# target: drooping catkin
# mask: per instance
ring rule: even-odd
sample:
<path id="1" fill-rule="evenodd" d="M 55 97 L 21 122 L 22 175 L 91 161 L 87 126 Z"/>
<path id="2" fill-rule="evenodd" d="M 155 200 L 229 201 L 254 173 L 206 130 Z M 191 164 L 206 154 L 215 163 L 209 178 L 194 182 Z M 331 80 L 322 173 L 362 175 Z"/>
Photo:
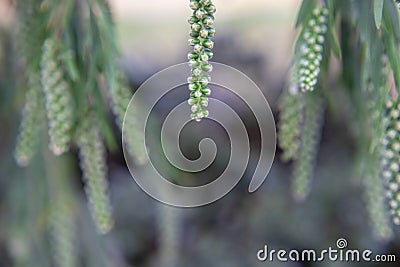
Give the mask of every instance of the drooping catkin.
<path id="1" fill-rule="evenodd" d="M 85 190 L 89 203 L 89 207 L 94 221 L 100 233 L 107 233 L 112 228 L 113 222 L 111 212 L 111 207 L 108 192 L 107 171 L 105 157 L 105 149 L 101 134 L 99 129 L 98 124 L 93 115 L 90 115 L 82 121 L 77 133 L 77 142 L 79 149 L 80 164 L 83 174 L 85 185 Z"/>
<path id="2" fill-rule="evenodd" d="M 301 131 L 301 139 L 297 159 L 294 167 L 292 189 L 294 198 L 299 201 L 304 200 L 309 193 L 311 181 L 313 175 L 313 171 L 316 160 L 319 142 L 320 142 L 321 129 L 323 120 L 323 113 L 322 100 L 316 95 L 307 94 L 303 96 L 306 98 L 304 110 L 304 120 Z"/>
<path id="3" fill-rule="evenodd" d="M 215 29 L 213 28 L 214 20 L 214 14 L 216 9 L 211 0 L 190 0 L 190 7 L 193 11 L 192 15 L 189 19 L 189 24 L 191 25 L 190 38 L 187 43 L 194 48 L 192 52 L 188 54 L 189 64 L 191 67 L 192 74 L 188 79 L 190 93 L 190 97 L 188 101 L 192 112 L 191 118 L 198 121 L 208 116 L 208 112 L 206 108 L 208 105 L 208 96 L 212 93 L 208 85 L 210 81 L 210 76 L 202 72 L 212 72 L 212 65 L 208 62 L 213 56 L 212 48 L 214 47 L 214 43 L 210 38 L 215 35 Z"/>
<path id="4" fill-rule="evenodd" d="M 41 67 L 41 79 L 45 97 L 46 110 L 48 122 L 49 146 L 51 151 L 56 155 L 60 155 L 68 150 L 71 137 L 71 130 L 73 123 L 73 99 L 68 84 L 65 79 L 63 70 L 59 63 L 57 48 L 57 43 L 54 39 L 50 38 L 44 42 L 42 50 Z"/>
<path id="5" fill-rule="evenodd" d="M 283 151 L 282 160 L 286 161 L 293 160 L 297 159 L 299 151 L 300 144 L 300 140 L 301 128 L 303 122 L 304 116 L 304 105 L 305 95 L 299 92 L 297 83 L 293 82 L 290 86 L 289 90 L 285 90 L 281 99 L 280 106 L 280 110 L 278 126 L 278 137 L 279 145 Z"/>
<path id="6" fill-rule="evenodd" d="M 322 60 L 325 41 L 326 37 L 328 17 L 329 13 L 326 7 L 322 6 L 314 8 L 312 15 L 307 24 L 302 36 L 298 37 L 303 39 L 300 45 L 300 55 L 298 73 L 299 77 L 300 89 L 303 91 L 313 91 L 318 81 L 318 77 L 320 72 L 320 65 Z"/>
<path id="7" fill-rule="evenodd" d="M 140 164 L 146 163 L 148 158 L 146 152 L 143 148 L 143 135 L 139 131 L 136 121 L 137 117 L 128 115 L 124 122 L 124 116 L 131 98 L 132 94 L 121 74 L 118 78 L 115 84 L 110 86 L 110 94 L 112 110 L 116 117 L 116 121 L 121 130 L 123 129 L 123 123 L 125 123 L 124 130 L 124 141 L 128 149 L 128 153 L 133 156 L 136 162 Z"/>
<path id="8" fill-rule="evenodd" d="M 56 196 L 51 205 L 51 209 L 49 219 L 49 225 L 52 244 L 53 254 L 53 261 L 57 267 L 74 267 L 78 266 L 77 261 L 76 233 L 75 222 L 71 205 L 64 199 Z"/>
<path id="9" fill-rule="evenodd" d="M 159 205 L 158 223 L 159 237 L 160 255 L 159 253 L 160 265 L 167 267 L 172 267 L 179 266 L 179 254 L 180 248 L 179 243 L 181 231 L 181 222 L 182 210 L 179 208 L 166 205 L 162 204 L 163 205 Z"/>
<path id="10" fill-rule="evenodd" d="M 15 158 L 17 162 L 20 166 L 27 166 L 31 160 L 37 147 L 39 139 L 38 135 L 42 126 L 41 122 L 44 115 L 44 105 L 41 85 L 39 75 L 33 75 L 29 77 L 28 84 L 28 90 L 25 99 L 25 103 L 22 114 L 22 120 L 20 126 L 19 133 L 17 139 L 15 151 Z"/>
<path id="11" fill-rule="evenodd" d="M 377 171 L 379 167 L 377 163 L 376 166 L 372 166 L 366 173 L 364 178 L 365 194 L 367 208 L 372 226 L 373 232 L 377 239 L 384 240 L 388 240 L 392 238 L 393 234 L 392 230 L 390 226 L 390 219 L 386 203 L 383 185 Z"/>
<path id="12" fill-rule="evenodd" d="M 382 142 L 383 149 L 381 157 L 381 175 L 386 186 L 386 195 L 389 203 L 390 211 L 393 221 L 396 225 L 400 225 L 400 102 L 398 98 L 394 100 L 390 100 L 386 102 L 386 112 L 385 121 L 387 126 L 385 130 Z"/>

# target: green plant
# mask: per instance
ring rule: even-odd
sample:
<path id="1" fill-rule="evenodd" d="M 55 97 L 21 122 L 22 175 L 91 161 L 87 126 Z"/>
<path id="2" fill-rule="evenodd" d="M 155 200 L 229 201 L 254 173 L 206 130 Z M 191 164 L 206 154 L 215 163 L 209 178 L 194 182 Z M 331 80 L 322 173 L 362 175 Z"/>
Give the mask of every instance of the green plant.
<path id="1" fill-rule="evenodd" d="M 294 51 L 292 82 L 291 86 L 283 95 L 280 105 L 281 109 L 278 134 L 280 146 L 283 150 L 283 160 L 295 160 L 293 192 L 297 199 L 304 199 L 309 190 L 313 167 L 315 163 L 319 132 L 322 121 L 323 110 L 317 102 L 328 104 L 331 109 L 335 107 L 335 93 L 328 89 L 328 76 L 330 68 L 330 55 L 334 54 L 341 61 L 343 84 L 342 88 L 353 109 L 349 111 L 356 124 L 349 127 L 355 129 L 354 135 L 358 143 L 358 152 L 360 171 L 365 189 L 365 197 L 375 234 L 380 239 L 390 239 L 393 235 L 388 218 L 388 207 L 384 192 L 386 191 L 394 224 L 399 224 L 398 199 L 398 190 L 400 183 L 398 176 L 399 171 L 398 144 L 398 89 L 400 85 L 400 63 L 399 52 L 400 30 L 398 8 L 393 0 L 358 1 L 312 0 L 304 0 L 299 11 L 296 26 L 301 27 Z M 341 33 L 342 41 L 337 42 L 336 30 Z M 316 86 L 318 91 L 312 92 Z"/>

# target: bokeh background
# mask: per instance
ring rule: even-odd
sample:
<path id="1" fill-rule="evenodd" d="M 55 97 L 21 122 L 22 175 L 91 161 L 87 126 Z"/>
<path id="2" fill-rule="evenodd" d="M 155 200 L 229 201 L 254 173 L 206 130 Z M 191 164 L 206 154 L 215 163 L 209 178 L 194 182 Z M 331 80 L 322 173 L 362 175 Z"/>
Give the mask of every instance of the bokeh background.
<path id="1" fill-rule="evenodd" d="M 354 170 L 355 160 L 354 140 L 344 120 L 346 116 L 338 104 L 338 109 L 329 109 L 325 117 L 321 144 L 310 198 L 298 204 L 290 194 L 291 163 L 281 163 L 279 149 L 267 180 L 255 194 L 248 194 L 247 189 L 251 168 L 246 172 L 246 176 L 234 190 L 221 200 L 201 208 L 181 209 L 165 206 L 149 197 L 135 184 L 126 167 L 121 148 L 107 154 L 111 198 L 115 223 L 114 229 L 104 237 L 97 234 L 87 208 L 75 150 L 71 152 L 72 163 L 69 167 L 79 206 L 77 225 L 78 236 L 75 240 L 80 266 L 216 266 L 364 266 L 363 263 L 339 262 L 298 263 L 258 262 L 255 254 L 266 244 L 272 249 L 324 249 L 335 246 L 337 238 L 346 238 L 350 248 L 370 249 L 377 253 L 396 254 L 399 259 L 399 240 L 384 242 L 374 239 L 369 223 L 359 177 Z M 6 1 L 0 2 L 0 266 L 53 266 L 51 244 L 43 225 L 42 202 L 46 201 L 44 171 L 39 158 L 36 164 L 26 169 L 17 168 L 13 155 L 24 91 L 17 87 L 18 74 L 12 71 L 16 63 L 10 38 L 15 33 L 13 5 Z M 275 115 L 278 111 L 279 96 L 287 84 L 293 45 L 296 35 L 294 24 L 300 0 L 214 0 L 217 9 L 215 26 L 217 30 L 213 60 L 235 67 L 253 79 L 266 96 Z M 121 63 L 134 89 L 150 76 L 166 67 L 186 61 L 189 24 L 187 20 L 191 13 L 186 0 L 153 0 L 141 1 L 111 0 L 118 40 L 122 50 Z M 333 62 L 333 70 L 330 76 L 332 90 L 340 86 Z M 115 137 L 121 135 L 115 126 Z"/>

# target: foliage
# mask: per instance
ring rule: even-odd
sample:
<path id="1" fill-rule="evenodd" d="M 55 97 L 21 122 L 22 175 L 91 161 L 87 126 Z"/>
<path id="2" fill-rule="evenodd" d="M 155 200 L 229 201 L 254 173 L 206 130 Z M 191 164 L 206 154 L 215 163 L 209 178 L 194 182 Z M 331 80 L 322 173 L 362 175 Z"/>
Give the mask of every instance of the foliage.
<path id="1" fill-rule="evenodd" d="M 289 91 L 299 87 L 303 93 L 294 94 L 284 93 L 281 104 L 279 135 L 280 146 L 284 150 L 283 159 L 295 161 L 294 176 L 294 196 L 302 199 L 309 190 L 312 167 L 315 163 L 316 145 L 319 136 L 318 132 L 322 121 L 316 118 L 324 116 L 321 108 L 313 110 L 314 102 L 308 102 L 303 99 L 310 99 L 310 92 L 316 86 L 320 92 L 312 92 L 317 99 L 321 95 L 325 103 L 332 103 L 333 92 L 329 92 L 327 76 L 330 69 L 330 54 L 339 58 L 342 66 L 343 89 L 352 106 L 352 116 L 356 120 L 348 122 L 356 124 L 349 128 L 357 129 L 354 134 L 357 140 L 366 201 L 376 237 L 387 240 L 393 236 L 388 220 L 388 206 L 385 200 L 384 186 L 386 189 L 394 224 L 399 224 L 397 192 L 400 185 L 400 180 L 396 179 L 398 175 L 398 151 L 392 148 L 397 144 L 399 117 L 396 112 L 400 82 L 399 53 L 400 29 L 398 9 L 394 1 L 390 0 L 374 1 L 366 1 L 304 0 L 299 11 L 296 25 L 301 28 L 295 49 L 293 64 L 298 70 L 298 74 L 293 76 L 295 86 L 291 85 Z M 337 42 L 336 31 L 342 34 L 341 42 Z M 387 100 L 389 104 L 386 112 L 384 104 Z"/>

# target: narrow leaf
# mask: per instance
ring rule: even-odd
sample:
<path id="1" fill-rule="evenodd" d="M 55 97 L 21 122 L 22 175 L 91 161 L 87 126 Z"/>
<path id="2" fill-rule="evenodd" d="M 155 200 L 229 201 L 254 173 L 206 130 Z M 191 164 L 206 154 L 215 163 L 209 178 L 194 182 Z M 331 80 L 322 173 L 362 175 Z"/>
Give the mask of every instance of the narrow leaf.
<path id="1" fill-rule="evenodd" d="M 374 0 L 374 7 L 373 5 L 374 12 L 375 24 L 377 29 L 380 29 L 381 24 L 382 20 L 382 16 L 384 0 Z"/>
<path id="2" fill-rule="evenodd" d="M 297 27 L 304 22 L 306 22 L 307 21 L 309 16 L 312 14 L 312 10 L 313 10 L 316 4 L 316 0 L 303 0 L 297 16 L 296 22 L 295 26 Z"/>

